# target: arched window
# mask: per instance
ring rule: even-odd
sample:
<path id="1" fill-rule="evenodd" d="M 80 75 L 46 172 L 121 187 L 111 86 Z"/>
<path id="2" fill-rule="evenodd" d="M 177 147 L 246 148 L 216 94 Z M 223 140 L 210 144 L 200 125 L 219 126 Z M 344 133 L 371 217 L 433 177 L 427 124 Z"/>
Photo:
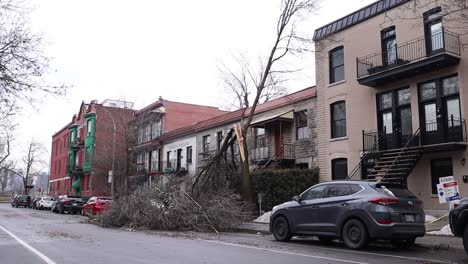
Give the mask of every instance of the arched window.
<path id="1" fill-rule="evenodd" d="M 330 79 L 330 83 L 335 83 L 344 80 L 344 50 L 343 46 L 340 46 L 335 48 L 329 52 Z"/>
<path id="2" fill-rule="evenodd" d="M 339 101 L 330 105 L 331 125 L 331 138 L 335 138 L 344 137 L 346 136 L 346 110 L 345 101 Z"/>

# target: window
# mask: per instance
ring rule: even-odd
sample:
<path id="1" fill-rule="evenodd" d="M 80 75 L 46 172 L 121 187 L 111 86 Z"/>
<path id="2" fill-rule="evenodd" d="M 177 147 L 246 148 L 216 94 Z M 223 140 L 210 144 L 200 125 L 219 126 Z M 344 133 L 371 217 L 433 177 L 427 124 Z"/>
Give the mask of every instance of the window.
<path id="1" fill-rule="evenodd" d="M 91 190 L 91 186 L 92 180 L 91 175 L 88 175 L 88 185 L 87 189 L 88 191 Z"/>
<path id="2" fill-rule="evenodd" d="M 72 143 L 74 143 L 75 139 L 75 130 L 72 130 L 70 133 L 70 138 L 69 142 Z"/>
<path id="3" fill-rule="evenodd" d="M 261 148 L 266 147 L 266 139 L 265 128 L 254 128 L 255 142 L 255 147 L 257 148 Z"/>
<path id="4" fill-rule="evenodd" d="M 210 135 L 204 135 L 202 139 L 202 143 L 203 153 L 205 153 L 209 152 L 210 148 Z"/>
<path id="5" fill-rule="evenodd" d="M 337 197 L 351 195 L 354 193 L 353 190 L 349 184 L 337 184 L 335 185 L 328 185 L 328 188 L 324 197 L 326 198 L 333 197 Z"/>
<path id="6" fill-rule="evenodd" d="M 442 18 L 441 7 L 437 7 L 428 11 L 423 14 L 424 18 L 424 24 L 426 43 L 426 51 L 428 55 L 432 55 L 440 51 L 444 48 L 444 40 L 443 31 Z"/>
<path id="7" fill-rule="evenodd" d="M 330 70 L 329 68 L 330 74 L 330 83 L 335 83 L 344 80 L 344 50 L 343 46 L 340 46 L 330 51 L 329 56 Z"/>
<path id="8" fill-rule="evenodd" d="M 345 137 L 346 135 L 346 116 L 345 101 L 340 101 L 333 104 L 332 103 L 330 107 L 331 113 L 331 137 L 334 138 Z"/>
<path id="9" fill-rule="evenodd" d="M 345 158 L 340 158 L 336 159 L 333 159 L 332 162 L 332 180 L 342 180 L 347 178 L 348 174 L 347 163 L 347 159 Z"/>
<path id="10" fill-rule="evenodd" d="M 144 152 L 143 155 L 143 171 L 144 173 L 148 172 L 149 166 L 149 152 Z"/>
<path id="11" fill-rule="evenodd" d="M 137 167 L 137 171 L 140 172 L 142 171 L 143 165 L 143 155 L 142 153 L 138 153 L 137 156 L 137 162 L 136 160 Z"/>
<path id="12" fill-rule="evenodd" d="M 87 120 L 87 136 L 91 136 L 92 132 L 92 120 L 90 119 L 91 120 Z"/>
<path id="13" fill-rule="evenodd" d="M 153 139 L 158 138 L 161 134 L 161 120 L 159 119 L 155 121 L 154 121 L 151 126 L 151 139 Z"/>
<path id="14" fill-rule="evenodd" d="M 156 172 L 160 169 L 158 167 L 159 161 L 159 154 L 158 150 L 153 150 L 151 153 L 151 172 Z"/>
<path id="15" fill-rule="evenodd" d="M 192 154 L 193 156 L 192 150 L 192 146 L 188 146 L 190 147 L 187 147 L 186 152 L 186 162 L 187 164 L 191 164 L 192 162 Z"/>
<path id="16" fill-rule="evenodd" d="M 295 113 L 296 125 L 296 138 L 297 140 L 302 139 L 309 138 L 309 130 L 307 126 L 307 110 L 303 110 Z"/>
<path id="17" fill-rule="evenodd" d="M 223 138 L 223 133 L 224 132 L 221 131 L 217 132 L 217 149 L 220 150 L 222 144 Z"/>
<path id="18" fill-rule="evenodd" d="M 143 139 L 144 129 L 142 125 L 141 127 L 137 128 L 138 143 L 142 143 L 143 141 Z"/>
<path id="19" fill-rule="evenodd" d="M 453 171 L 452 162 L 451 158 L 446 158 L 444 159 L 436 159 L 431 161 L 431 172 L 432 190 L 432 194 L 437 194 L 437 184 L 439 184 L 439 179 L 440 177 L 453 176 Z"/>
<path id="20" fill-rule="evenodd" d="M 326 185 L 322 185 L 314 187 L 313 187 L 307 190 L 303 193 L 301 195 L 301 200 L 311 200 L 321 198 L 323 197 L 323 194 L 326 187 Z"/>

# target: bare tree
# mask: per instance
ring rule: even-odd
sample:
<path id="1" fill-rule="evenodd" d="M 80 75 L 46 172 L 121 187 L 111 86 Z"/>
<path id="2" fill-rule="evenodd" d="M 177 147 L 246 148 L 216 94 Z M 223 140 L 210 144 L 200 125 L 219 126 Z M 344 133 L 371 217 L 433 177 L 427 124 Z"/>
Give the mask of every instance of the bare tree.
<path id="1" fill-rule="evenodd" d="M 244 60 L 238 60 L 240 71 L 236 72 L 224 68 L 224 80 L 226 85 L 234 91 L 239 91 L 237 96 L 240 102 L 238 106 L 250 106 L 244 109 L 243 117 L 237 131 L 237 141 L 238 139 L 241 155 L 241 170 L 242 188 L 245 198 L 249 201 L 252 197 L 251 181 L 249 170 L 249 163 L 246 138 L 256 107 L 261 102 L 262 96 L 269 96 L 268 91 L 274 90 L 283 83 L 287 74 L 297 71 L 297 69 L 290 69 L 286 66 L 285 61 L 290 56 L 299 56 L 306 52 L 310 51 L 308 44 L 312 44 L 312 39 L 300 36 L 297 28 L 298 24 L 305 16 L 310 14 L 318 9 L 319 0 L 281 0 L 281 4 L 280 13 L 276 25 L 276 34 L 271 46 L 267 59 L 259 59 L 259 63 L 254 67 L 249 63 Z M 250 95 L 251 92 L 253 101 L 246 100 Z"/>
<path id="2" fill-rule="evenodd" d="M 227 98 L 232 98 L 232 101 L 228 101 L 229 107 L 232 107 L 236 109 L 247 108 L 251 106 L 251 103 L 255 96 L 256 86 L 251 77 L 249 70 L 251 68 L 245 56 L 235 57 L 236 64 L 241 67 L 235 71 L 224 64 L 218 67 L 225 89 L 228 95 Z M 270 80 L 265 86 L 264 90 L 260 97 L 259 102 L 262 103 L 286 95 L 288 90 L 283 84 L 287 80 L 283 79 L 275 79 L 270 75 Z"/>
<path id="3" fill-rule="evenodd" d="M 12 115 L 18 107 L 18 102 L 23 101 L 34 104 L 34 94 L 40 93 L 44 93 L 60 95 L 64 94 L 66 87 L 62 85 L 52 85 L 48 84 L 44 77 L 49 70 L 49 59 L 44 55 L 41 36 L 32 32 L 27 26 L 26 19 L 28 10 L 22 0 L 0 0 L 0 117 L 2 120 L 6 116 Z"/>
<path id="4" fill-rule="evenodd" d="M 11 162 L 7 162 L 9 163 L 5 163 L 1 166 L 0 167 L 0 187 L 1 193 L 4 193 L 7 189 L 7 187 L 11 184 L 13 180 L 11 171 L 13 167 L 13 163 Z"/>
<path id="5" fill-rule="evenodd" d="M 0 168 L 2 168 L 7 162 L 11 154 L 11 146 L 13 139 L 13 133 L 15 128 L 15 124 L 12 123 L 9 119 L 10 118 L 5 118 L 0 125 Z"/>
<path id="6" fill-rule="evenodd" d="M 399 12 L 393 15 L 386 13 L 384 21 L 381 26 L 385 27 L 388 22 L 392 22 L 396 19 L 417 20 L 422 21 L 424 18 L 424 12 L 436 7 L 440 7 L 440 11 L 439 15 L 443 18 L 444 24 L 444 29 L 458 33 L 456 34 L 464 35 L 468 34 L 468 0 L 413 0 L 404 7 L 411 12 Z M 467 43 L 460 43 L 466 45 Z"/>
<path id="7" fill-rule="evenodd" d="M 42 160 L 44 148 L 40 143 L 32 139 L 28 144 L 27 150 L 27 154 L 23 158 L 22 162 L 22 166 L 23 166 L 19 172 L 13 171 L 21 179 L 23 184 L 24 194 L 29 194 L 29 188 L 32 184 L 34 175 L 36 175 L 40 172 L 44 165 L 44 161 Z"/>

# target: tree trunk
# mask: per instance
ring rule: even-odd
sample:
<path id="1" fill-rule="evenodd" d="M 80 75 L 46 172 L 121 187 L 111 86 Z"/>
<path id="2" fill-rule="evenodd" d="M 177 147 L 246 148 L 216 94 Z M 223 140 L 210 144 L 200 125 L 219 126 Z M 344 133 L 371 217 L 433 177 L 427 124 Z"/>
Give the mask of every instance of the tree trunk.
<path id="1" fill-rule="evenodd" d="M 243 149 L 245 160 L 242 160 L 242 154 L 241 156 L 241 160 L 240 164 L 241 170 L 241 174 L 242 190 L 244 195 L 244 199 L 247 201 L 251 201 L 253 200 L 253 196 L 252 189 L 250 172 L 249 167 L 249 160 L 247 146 L 246 133 L 243 132 L 243 137 L 244 139 L 242 145 L 243 143 Z"/>

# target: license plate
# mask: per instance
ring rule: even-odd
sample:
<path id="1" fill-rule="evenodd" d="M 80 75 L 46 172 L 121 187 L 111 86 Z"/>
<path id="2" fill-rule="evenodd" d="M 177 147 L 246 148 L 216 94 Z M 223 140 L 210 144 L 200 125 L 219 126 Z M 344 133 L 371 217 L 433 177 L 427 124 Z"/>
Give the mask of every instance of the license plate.
<path id="1" fill-rule="evenodd" d="M 405 215 L 405 218 L 406 222 L 414 222 L 415 220 L 415 219 L 414 215 Z"/>
<path id="2" fill-rule="evenodd" d="M 73 206 L 76 206 L 78 204 L 74 203 Z"/>

